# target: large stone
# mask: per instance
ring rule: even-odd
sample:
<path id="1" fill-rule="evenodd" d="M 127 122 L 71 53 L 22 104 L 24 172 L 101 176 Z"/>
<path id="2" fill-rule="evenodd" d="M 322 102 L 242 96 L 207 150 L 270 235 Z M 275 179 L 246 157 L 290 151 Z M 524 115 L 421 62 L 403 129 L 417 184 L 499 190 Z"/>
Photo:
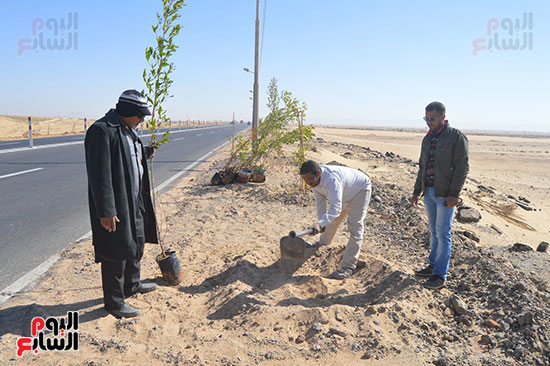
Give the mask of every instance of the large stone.
<path id="1" fill-rule="evenodd" d="M 456 217 L 459 222 L 463 223 L 467 223 L 478 222 L 481 218 L 482 217 L 479 211 L 473 208 L 464 206 L 458 209 L 458 212 Z"/>
<path id="2" fill-rule="evenodd" d="M 453 309 L 458 315 L 462 315 L 466 313 L 467 310 L 466 305 L 462 299 L 456 295 L 452 295 L 450 298 L 451 305 Z"/>
<path id="3" fill-rule="evenodd" d="M 538 245 L 537 250 L 539 252 L 547 252 L 549 245 L 549 243 L 543 241 Z"/>

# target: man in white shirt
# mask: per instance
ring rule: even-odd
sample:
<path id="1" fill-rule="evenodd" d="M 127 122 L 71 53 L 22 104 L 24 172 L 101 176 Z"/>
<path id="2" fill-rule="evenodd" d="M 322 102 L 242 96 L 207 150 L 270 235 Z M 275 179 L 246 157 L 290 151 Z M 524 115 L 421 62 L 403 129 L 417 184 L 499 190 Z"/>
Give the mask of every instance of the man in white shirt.
<path id="1" fill-rule="evenodd" d="M 325 228 L 317 245 L 325 245 L 330 243 L 343 219 L 348 215 L 348 229 L 350 233 L 350 238 L 344 253 L 341 268 L 332 273 L 330 277 L 336 279 L 344 279 L 352 275 L 356 267 L 363 240 L 364 223 L 372 191 L 370 178 L 358 170 L 342 166 L 320 165 L 314 161 L 308 160 L 301 165 L 300 174 L 306 183 L 313 188 L 316 204 L 318 220 L 312 227 L 315 234 L 321 231 L 321 228 Z"/>

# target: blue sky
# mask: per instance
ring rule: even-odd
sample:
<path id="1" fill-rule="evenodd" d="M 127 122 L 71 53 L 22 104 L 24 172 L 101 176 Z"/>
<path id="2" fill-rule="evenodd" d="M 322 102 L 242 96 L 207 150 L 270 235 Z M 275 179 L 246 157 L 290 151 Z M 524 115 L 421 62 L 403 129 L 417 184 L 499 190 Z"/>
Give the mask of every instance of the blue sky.
<path id="1" fill-rule="evenodd" d="M 261 0 L 261 18 L 265 17 L 260 73 L 260 118 L 266 114 L 266 91 L 269 80 L 276 77 L 280 87 L 308 104 L 307 122 L 330 124 L 423 127 L 424 106 L 435 99 L 447 105 L 447 118 L 457 127 L 467 129 L 550 131 L 550 121 L 544 107 L 550 100 L 550 1 L 471 1 L 453 2 L 449 1 L 287 0 Z M 152 25 L 161 6 L 160 0 L 106 1 L 32 1 L 1 1 L 0 48 L 2 63 L 1 114 L 99 118 L 115 104 L 119 94 L 129 88 L 143 89 L 141 75 L 146 66 L 144 51 L 153 41 Z M 253 68 L 255 0 L 187 0 L 180 19 L 183 29 L 176 41 L 180 47 L 172 60 L 176 65 L 171 92 L 174 96 L 167 104 L 168 115 L 175 119 L 230 120 L 234 111 L 236 119 L 251 120 L 251 102 L 249 98 L 254 76 L 243 71 L 243 67 Z M 32 25 L 34 19 L 68 19 L 69 12 L 78 13 L 78 45 L 77 49 L 25 51 L 18 57 L 18 42 L 22 39 L 34 40 Z M 532 26 L 513 34 L 512 38 L 533 37 L 532 50 L 481 50 L 473 56 L 473 39 L 511 38 L 504 24 L 506 18 L 523 22 L 524 13 L 533 15 Z M 498 23 L 488 36 L 489 19 L 495 19 Z M 44 37 L 53 39 L 53 31 L 43 28 Z"/>

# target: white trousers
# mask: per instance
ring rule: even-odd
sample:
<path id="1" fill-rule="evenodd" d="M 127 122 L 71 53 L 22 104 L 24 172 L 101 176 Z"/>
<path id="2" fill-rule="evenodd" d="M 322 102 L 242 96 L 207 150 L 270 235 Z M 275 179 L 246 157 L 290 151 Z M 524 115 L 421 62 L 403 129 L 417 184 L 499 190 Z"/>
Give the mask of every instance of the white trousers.
<path id="1" fill-rule="evenodd" d="M 343 204 L 343 208 L 341 214 L 330 224 L 325 228 L 325 232 L 321 234 L 319 245 L 326 245 L 331 243 L 340 224 L 347 215 L 347 221 L 350 237 L 343 256 L 342 263 L 342 267 L 355 270 L 359 256 L 363 241 L 364 223 L 370 201 L 372 189 L 370 188 L 359 192 L 348 202 Z"/>

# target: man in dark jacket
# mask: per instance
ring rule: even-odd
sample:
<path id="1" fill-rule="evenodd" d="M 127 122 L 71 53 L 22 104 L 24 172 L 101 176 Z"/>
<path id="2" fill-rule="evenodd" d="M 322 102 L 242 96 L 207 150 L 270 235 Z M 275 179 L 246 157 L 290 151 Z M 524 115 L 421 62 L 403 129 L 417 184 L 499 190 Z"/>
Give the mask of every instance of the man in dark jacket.
<path id="1" fill-rule="evenodd" d="M 416 276 L 429 277 L 424 286 L 431 289 L 437 289 L 444 286 L 449 265 L 452 245 L 451 236 L 451 226 L 455 209 L 459 200 L 459 194 L 462 189 L 469 170 L 469 163 L 468 140 L 459 130 L 451 127 L 445 119 L 445 106 L 439 102 L 432 102 L 426 107 L 424 119 L 429 127 L 429 131 L 422 142 L 418 173 L 411 202 L 413 206 L 417 207 L 419 195 L 423 192 L 425 204 L 429 222 L 431 251 L 429 257 L 429 263 L 427 267 L 415 271 Z"/>
<path id="2" fill-rule="evenodd" d="M 145 149 L 134 129 L 150 113 L 144 96 L 135 90 L 126 90 L 120 97 L 115 109 L 109 110 L 105 116 L 97 121 L 88 129 L 85 139 L 86 165 L 87 169 L 89 206 L 96 263 L 101 261 L 101 270 L 105 309 L 118 318 L 136 316 L 140 314 L 140 310 L 125 303 L 125 299 L 137 293 L 143 293 L 156 290 L 157 284 L 140 282 L 140 261 L 142 257 L 145 242 L 158 243 L 156 221 L 151 198 L 147 160 L 153 153 L 153 149 L 148 145 Z"/>

